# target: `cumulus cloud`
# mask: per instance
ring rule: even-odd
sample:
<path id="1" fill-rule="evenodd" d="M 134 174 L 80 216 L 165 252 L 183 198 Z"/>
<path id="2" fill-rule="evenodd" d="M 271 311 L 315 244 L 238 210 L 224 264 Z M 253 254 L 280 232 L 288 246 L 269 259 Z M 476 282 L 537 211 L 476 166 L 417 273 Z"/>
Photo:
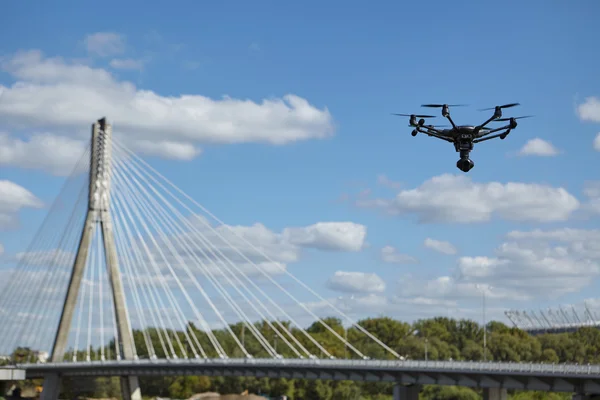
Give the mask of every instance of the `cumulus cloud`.
<path id="1" fill-rule="evenodd" d="M 464 282 L 485 282 L 499 288 L 510 288 L 529 298 L 537 296 L 551 298 L 579 291 L 600 274 L 600 231 L 564 228 L 555 230 L 514 231 L 507 234 L 508 241 L 501 244 L 497 249 L 494 257 L 481 256 L 473 257 L 460 257 L 458 265 L 458 277 Z"/>
<path id="2" fill-rule="evenodd" d="M 109 64 L 112 68 L 116 69 L 129 70 L 142 70 L 144 66 L 144 60 L 130 59 L 132 58 L 120 59 L 116 58 L 111 60 Z"/>
<path id="3" fill-rule="evenodd" d="M 470 177 L 445 174 L 430 179 L 414 189 L 401 190 L 393 199 L 357 199 L 356 206 L 379 209 L 391 215 L 415 214 L 421 223 L 476 223 L 489 221 L 495 216 L 514 221 L 554 222 L 567 220 L 580 205 L 579 201 L 565 189 L 541 184 L 512 182 L 504 183 L 497 182 L 481 183 L 473 182 Z"/>
<path id="4" fill-rule="evenodd" d="M 320 222 L 310 226 L 298 228 L 287 228 L 282 232 L 283 236 L 289 243 L 300 246 L 327 250 L 357 252 L 363 248 L 367 231 L 366 226 L 350 222 Z"/>
<path id="5" fill-rule="evenodd" d="M 18 226 L 18 214 L 22 208 L 39 208 L 43 207 L 43 203 L 28 190 L 17 184 L 11 181 L 5 180 L 0 180 L 0 229 L 12 229 Z"/>
<path id="6" fill-rule="evenodd" d="M 20 168 L 45 170 L 52 174 L 60 176 L 69 175 L 72 171 L 77 162 L 84 153 L 87 143 L 82 140 L 77 140 L 67 137 L 50 134 L 40 134 L 34 135 L 27 140 L 24 140 L 12 137 L 7 134 L 0 133 L 0 165 L 12 165 Z"/>
<path id="7" fill-rule="evenodd" d="M 380 255 L 383 262 L 387 263 L 402 264 L 411 264 L 417 262 L 416 258 L 405 254 L 400 253 L 395 247 L 387 245 L 383 247 L 380 251 Z"/>
<path id="8" fill-rule="evenodd" d="M 337 271 L 336 271 L 334 275 L 329 278 L 327 285 L 330 289 L 342 292 L 355 293 L 381 293 L 385 291 L 385 283 L 382 278 L 376 274 L 372 273 L 338 271 Z"/>
<path id="9" fill-rule="evenodd" d="M 596 97 L 587 97 L 584 102 L 577 107 L 577 112 L 580 119 L 584 121 L 596 122 L 600 122 L 600 100 Z"/>
<path id="10" fill-rule="evenodd" d="M 125 38 L 119 34 L 112 32 L 98 32 L 93 34 L 87 35 L 84 41 L 88 52 L 93 55 L 101 57 L 114 56 L 112 55 L 122 54 L 125 50 Z"/>
<path id="11" fill-rule="evenodd" d="M 429 238 L 424 239 L 424 245 L 425 247 L 440 253 L 448 255 L 452 255 L 457 253 L 456 249 L 450 242 L 446 241 L 442 241 Z"/>
<path id="12" fill-rule="evenodd" d="M 558 151 L 551 143 L 540 138 L 535 138 L 528 141 L 520 150 L 519 154 L 525 156 L 529 155 L 540 156 L 554 156 L 558 154 Z"/>
<path id="13" fill-rule="evenodd" d="M 225 144 L 254 142 L 282 145 L 302 140 L 327 138 L 334 134 L 333 120 L 327 108 L 318 109 L 305 99 L 290 93 L 280 98 L 269 98 L 258 102 L 248 99 L 235 99 L 227 96 L 217 100 L 196 94 L 183 94 L 179 96 L 164 96 L 149 90 L 138 89 L 133 83 L 119 80 L 106 70 L 72 62 L 59 57 L 46 57 L 38 50 L 20 52 L 3 60 L 0 67 L 14 78 L 12 86 L 0 86 L 0 116 L 5 124 L 34 129 L 41 127 L 61 129 L 77 138 L 87 138 L 88 128 L 92 122 L 105 115 L 112 124 L 116 137 L 122 137 L 136 150 L 135 143 L 140 143 L 138 147 L 162 156 L 188 159 L 200 152 L 194 147 L 200 143 L 216 143 Z M 114 43 L 105 36 L 88 40 L 88 44 L 95 52 L 105 54 L 116 51 Z"/>
<path id="14" fill-rule="evenodd" d="M 460 257 L 452 274 L 426 279 L 409 276 L 398 282 L 396 301 L 412 301 L 419 297 L 422 308 L 441 302 L 446 302 L 470 307 L 475 299 L 481 299 L 485 290 L 486 299 L 497 300 L 504 305 L 508 302 L 530 302 L 536 300 L 553 300 L 565 295 L 578 292 L 593 282 L 600 274 L 600 230 L 562 228 L 551 230 L 512 231 L 506 234 L 504 242 L 500 244 L 493 255 L 477 255 Z"/>
<path id="15" fill-rule="evenodd" d="M 588 199 L 588 201 L 585 205 L 585 209 L 595 214 L 600 214 L 600 181 L 589 181 L 585 183 L 583 193 Z"/>
<path id="16" fill-rule="evenodd" d="M 596 151 L 600 151 L 600 133 L 598 133 L 595 138 L 593 142 L 593 146 Z"/>

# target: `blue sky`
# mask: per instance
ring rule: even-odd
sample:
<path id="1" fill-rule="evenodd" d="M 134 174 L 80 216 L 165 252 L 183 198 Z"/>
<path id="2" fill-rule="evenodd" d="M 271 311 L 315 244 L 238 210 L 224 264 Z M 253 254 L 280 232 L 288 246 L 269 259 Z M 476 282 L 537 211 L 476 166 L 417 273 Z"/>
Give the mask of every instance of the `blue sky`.
<path id="1" fill-rule="evenodd" d="M 82 145 L 101 101 L 73 100 L 106 80 L 113 89 L 100 92 L 107 105 L 120 100 L 116 97 L 142 91 L 176 99 L 185 95 L 201 95 L 218 102 L 225 96 L 258 103 L 292 94 L 308 101 L 312 114 L 258 114 L 238 107 L 222 118 L 242 121 L 231 128 L 237 139 L 224 140 L 217 125 L 181 119 L 171 133 L 168 125 L 146 132 L 144 118 L 157 105 L 141 105 L 135 116 L 107 114 L 118 136 L 182 189 L 230 225 L 262 224 L 278 234 L 287 227 L 306 227 L 319 222 L 350 222 L 367 227 L 361 251 L 321 251 L 316 239 L 303 247 L 300 260 L 287 266 L 290 271 L 326 297 L 349 296 L 381 296 L 382 305 L 367 310 L 409 319 L 459 307 L 464 316 L 473 317 L 480 301 L 473 284 L 491 285 L 497 297 L 490 304 L 498 317 L 505 307 L 530 308 L 594 298 L 595 280 L 600 272 L 600 251 L 596 244 L 600 194 L 587 189 L 597 177 L 600 155 L 593 144 L 600 127 L 600 82 L 597 77 L 598 3 L 590 0 L 576 3 L 519 2 L 455 4 L 381 2 L 371 6 L 359 2 L 247 3 L 220 2 L 212 4 L 187 1 L 168 7 L 139 2 L 90 4 L 56 2 L 33 9 L 24 4 L 10 4 L 1 32 L 12 39 L 0 44 L 2 59 L 0 117 L 0 179 L 17 183 L 48 205 L 58 192 L 68 166 L 78 158 Z M 476 167 L 466 175 L 454 167 L 458 156 L 450 144 L 421 136 L 411 137 L 407 119 L 390 116 L 390 112 L 439 114 L 439 110 L 420 109 L 420 103 L 468 103 L 470 107 L 451 109 L 456 123 L 482 123 L 489 115 L 476 109 L 519 101 L 522 106 L 504 111 L 506 115 L 532 115 L 505 139 L 478 144 L 472 154 Z M 22 250 L 47 211 L 24 206 L 18 214 L 21 227 L 0 232 L 5 258 Z M 70 107 L 41 113 L 39 106 L 27 108 L 13 84 L 32 83 L 34 97 L 55 105 L 65 98 L 83 107 L 80 119 Z M 348 284 L 327 284 L 336 271 L 376 274 L 386 285 L 385 291 Z M 55 150 L 40 157 L 43 147 L 25 146 L 40 132 L 68 140 L 59 146 L 69 157 L 60 157 Z M 518 155 L 523 146 L 536 137 L 550 143 L 556 155 Z M 391 263 L 382 261 L 381 248 L 391 246 L 419 263 Z M 88 66 L 95 83 L 59 70 L 73 65 Z M 425 245 L 426 238 L 450 242 L 457 251 L 443 253 Z M 537 228 L 548 234 L 533 240 L 506 236 L 510 231 L 531 232 Z M 150 146 L 149 141 L 184 143 L 185 152 Z M 111 33 L 93 46 L 86 36 Z M 44 58 L 63 57 L 52 68 L 42 62 Z M 243 139 L 247 131 L 264 129 L 256 138 Z M 576 240 L 566 234 L 565 228 L 579 229 Z M 557 298 L 549 298 L 559 287 L 565 292 Z M 141 94 L 138 99 L 163 104 Z M 41 50 L 39 59 L 26 52 Z M 383 175 L 394 184 L 382 184 Z M 395 204 L 385 203 L 400 194 Z M 271 144 L 285 136 L 284 144 Z M 463 220 L 471 212 L 476 220 Z M 195 113 L 206 103 L 198 102 Z"/>

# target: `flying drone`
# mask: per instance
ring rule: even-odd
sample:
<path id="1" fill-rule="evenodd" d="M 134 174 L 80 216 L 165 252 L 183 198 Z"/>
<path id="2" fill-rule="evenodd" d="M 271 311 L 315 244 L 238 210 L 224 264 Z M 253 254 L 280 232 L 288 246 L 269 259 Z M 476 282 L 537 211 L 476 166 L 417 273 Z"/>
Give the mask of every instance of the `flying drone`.
<path id="1" fill-rule="evenodd" d="M 530 116 L 513 117 L 507 118 L 502 118 L 502 109 L 521 105 L 518 103 L 513 103 L 479 110 L 479 111 L 494 110 L 494 115 L 482 124 L 477 126 L 465 125 L 457 126 L 450 116 L 449 107 L 465 106 L 464 105 L 432 104 L 425 104 L 421 107 L 436 108 L 441 108 L 443 117 L 447 118 L 452 127 L 448 129 L 438 129 L 439 126 L 433 125 L 425 125 L 425 118 L 435 118 L 435 116 L 429 115 L 401 114 L 392 114 L 394 115 L 410 117 L 409 126 L 416 128 L 411 132 L 412 136 L 416 136 L 419 132 L 454 144 L 456 152 L 460 152 L 460 158 L 456 164 L 457 168 L 466 173 L 474 167 L 474 163 L 469 157 L 470 153 L 473 149 L 473 144 L 489 140 L 496 138 L 505 139 L 508 134 L 517 127 L 517 119 L 532 117 Z M 486 128 L 485 126 L 491 122 L 503 122 L 508 120 L 508 124 L 499 128 Z"/>

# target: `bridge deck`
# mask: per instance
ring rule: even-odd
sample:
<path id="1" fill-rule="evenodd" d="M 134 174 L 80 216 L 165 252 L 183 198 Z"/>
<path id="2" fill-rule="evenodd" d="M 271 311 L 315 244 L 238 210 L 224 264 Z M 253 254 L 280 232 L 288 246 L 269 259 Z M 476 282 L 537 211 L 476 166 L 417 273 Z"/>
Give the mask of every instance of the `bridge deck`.
<path id="1" fill-rule="evenodd" d="M 64 363 L 26 364 L 18 366 L 27 370 L 27 378 L 35 378 L 54 373 L 58 373 L 64 376 L 124 376 L 128 375 L 147 376 L 183 375 L 280 377 L 285 378 L 396 382 L 407 384 L 427 384 L 456 385 L 483 388 L 498 388 L 587 393 L 600 393 L 600 365 L 543 364 L 515 363 L 424 361 L 343 360 L 237 359 L 195 360 L 167 360 L 103 361 Z"/>

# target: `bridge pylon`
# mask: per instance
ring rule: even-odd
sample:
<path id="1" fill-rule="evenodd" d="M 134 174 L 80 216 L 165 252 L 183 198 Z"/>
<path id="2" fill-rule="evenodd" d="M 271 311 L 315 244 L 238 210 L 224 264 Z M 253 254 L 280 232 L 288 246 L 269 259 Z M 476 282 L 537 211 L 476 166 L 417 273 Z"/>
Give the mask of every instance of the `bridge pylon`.
<path id="1" fill-rule="evenodd" d="M 115 339 L 117 346 L 117 359 L 133 360 L 137 358 L 130 323 L 128 316 L 125 296 L 119 267 L 110 211 L 110 198 L 112 167 L 112 126 L 103 118 L 92 124 L 91 154 L 90 161 L 88 207 L 86 217 L 73 266 L 61 316 L 51 355 L 51 362 L 63 362 L 72 322 L 94 232 L 101 232 L 105 256 L 106 266 L 114 304 L 118 335 Z M 141 400 L 142 398 L 137 376 L 121 377 L 121 388 L 124 400 Z M 44 389 L 42 393 L 42 400 L 57 400 L 60 383 L 60 376 L 49 376 L 44 383 Z M 100 230 L 95 229 L 100 225 Z"/>

